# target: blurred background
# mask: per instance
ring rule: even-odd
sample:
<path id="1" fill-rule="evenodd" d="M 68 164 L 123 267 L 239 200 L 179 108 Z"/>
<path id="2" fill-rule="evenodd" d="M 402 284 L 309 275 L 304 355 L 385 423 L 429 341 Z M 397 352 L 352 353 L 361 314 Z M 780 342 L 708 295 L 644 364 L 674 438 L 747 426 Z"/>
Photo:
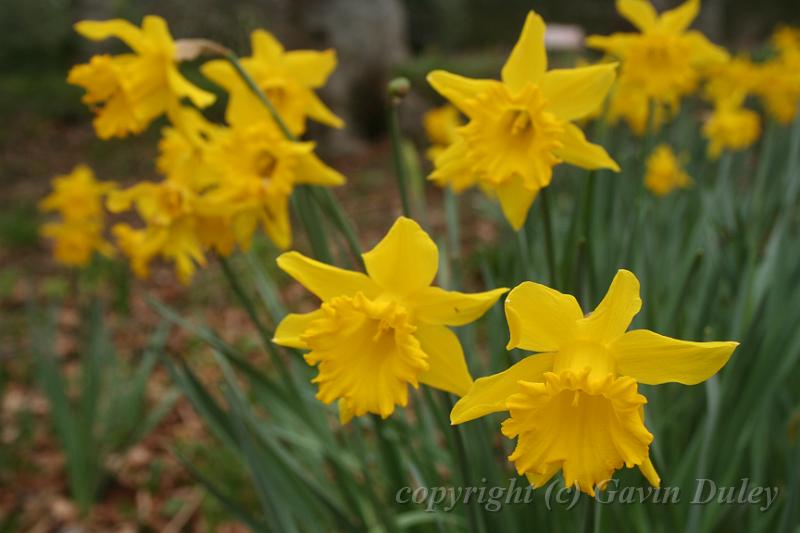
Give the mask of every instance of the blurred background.
<path id="1" fill-rule="evenodd" d="M 77 20 L 123 18 L 138 24 L 146 13 L 164 16 L 175 38 L 204 37 L 223 43 L 243 56 L 250 55 L 250 30 L 263 27 L 276 35 L 287 48 L 336 48 L 339 64 L 320 96 L 347 124 L 343 131 L 311 127 L 307 137 L 318 142 L 321 157 L 348 176 L 347 193 L 339 195 L 350 216 L 358 222 L 366 242 L 372 242 L 385 228 L 388 212 L 399 213 L 397 194 L 386 192 L 391 158 L 386 133 L 386 82 L 400 74 L 412 80 L 412 92 L 402 106 L 403 131 L 421 148 L 426 147 L 420 116 L 439 101 L 423 78 L 433 68 L 443 68 L 469 76 L 495 77 L 518 35 L 526 12 L 534 8 L 549 23 L 552 63 L 571 64 L 584 55 L 580 35 L 632 29 L 615 11 L 613 0 L 239 0 L 113 0 L 1 0 L 0 7 L 0 375 L 0 513 L 42 514 L 43 531 L 56 521 L 69 522 L 77 511 L 65 497 L 63 462 L 42 426 L 36 424 L 48 407 L 29 384 L 32 379 L 19 356 L 27 351 L 26 306 L 31 293 L 65 299 L 76 280 L 51 261 L 49 248 L 37 235 L 42 217 L 35 206 L 48 189 L 50 179 L 84 162 L 93 167 L 99 179 L 125 183 L 157 177 L 154 163 L 160 124 L 153 124 L 144 135 L 101 142 L 93 133 L 90 113 L 81 101 L 82 89 L 66 84 L 67 70 L 99 50 L 122 51 L 120 42 L 91 43 L 79 38 L 71 27 Z M 200 505 L 202 495 L 167 449 L 173 442 L 185 442 L 218 466 L 220 478 L 237 484 L 237 474 L 225 479 L 225 463 L 214 449 L 202 449 L 203 423 L 186 404 L 180 404 L 155 434 L 109 463 L 116 480 L 99 512 L 98 523 L 118 524 L 125 513 L 137 516 L 157 507 L 163 518 L 151 522 L 181 528 L 181 512 Z M 696 27 L 733 51 L 761 47 L 777 24 L 800 24 L 797 0 L 704 0 Z M 252 344 L 254 335 L 239 309 L 207 305 L 222 300 L 211 284 L 195 283 L 191 294 L 178 287 L 169 267 L 144 283 L 177 306 L 205 309 L 209 320 L 235 342 Z M 127 274 L 105 273 L 127 309 L 111 319 L 115 345 L 136 350 L 148 343 L 143 333 L 159 321 L 135 293 L 128 299 Z M 66 357 L 75 352 L 76 305 L 66 305 L 58 317 L 58 353 Z M 208 115 L 222 121 L 225 103 L 224 93 L 200 76 L 194 64 L 183 68 L 189 78 L 220 96 Z M 176 334 L 168 342 L 176 352 L 193 348 L 186 335 Z M 211 524 L 222 512 L 206 499 L 204 514 Z M 156 397 L 170 379 L 158 373 L 153 379 Z M 464 231 L 491 240 L 492 227 Z M 653 0 L 659 10 L 675 7 L 675 0 Z M 14 482 L 14 494 L 4 487 Z"/>

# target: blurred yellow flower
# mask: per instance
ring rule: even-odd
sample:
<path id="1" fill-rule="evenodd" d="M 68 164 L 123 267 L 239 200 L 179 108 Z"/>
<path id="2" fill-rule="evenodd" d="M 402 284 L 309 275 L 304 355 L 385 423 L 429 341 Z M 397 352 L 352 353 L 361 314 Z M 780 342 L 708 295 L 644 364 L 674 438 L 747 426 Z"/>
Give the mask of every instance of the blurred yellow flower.
<path id="1" fill-rule="evenodd" d="M 432 146 L 427 150 L 426 155 L 431 161 L 435 161 L 436 157 L 457 140 L 458 136 L 457 130 L 463 123 L 459 111 L 451 105 L 447 104 L 427 111 L 423 117 L 423 123 L 427 137 Z"/>
<path id="2" fill-rule="evenodd" d="M 345 424 L 353 417 L 373 412 L 385 418 L 392 414 L 396 405 L 406 406 L 408 398 L 408 384 L 416 387 L 421 383 L 459 395 L 466 393 L 472 382 L 458 337 L 446 326 L 460 326 L 478 319 L 507 289 L 502 288 L 480 293 L 466 294 L 431 286 L 438 269 L 438 249 L 428 235 L 411 219 L 400 217 L 387 234 L 373 249 L 363 255 L 367 274 L 341 269 L 312 260 L 296 252 L 288 252 L 278 258 L 277 265 L 322 300 L 321 308 L 307 314 L 288 314 L 278 326 L 274 340 L 277 344 L 310 351 L 305 356 L 307 363 L 318 367 L 319 373 L 312 381 L 320 386 L 316 397 L 327 404 L 339 399 L 340 420 Z"/>
<path id="3" fill-rule="evenodd" d="M 502 69 L 502 81 L 471 79 L 439 70 L 429 73 L 428 80 L 432 86 L 469 118 L 468 124 L 456 130 L 459 138 L 436 158 L 434 171 L 429 178 L 441 186 L 450 185 L 456 193 L 476 184 L 496 192 L 506 218 L 516 230 L 523 225 L 529 209 L 540 189 L 550 184 L 553 166 L 565 162 L 585 168 L 609 168 L 615 170 L 619 168 L 602 147 L 588 142 L 583 133 L 572 121 L 583 118 L 600 106 L 614 81 L 616 64 L 597 65 L 583 68 L 548 70 L 544 41 L 545 24 L 540 16 L 530 11 L 519 39 Z"/>
<path id="4" fill-rule="evenodd" d="M 199 192 L 219 183 L 219 174 L 208 164 L 207 154 L 225 128 L 210 122 L 199 112 L 193 108 L 183 107 L 171 115 L 173 125 L 162 129 L 162 136 L 158 146 L 159 152 L 156 162 L 157 168 L 168 180 L 182 183 Z"/>
<path id="5" fill-rule="evenodd" d="M 117 37 L 127 44 L 133 52 L 112 56 L 105 54 L 92 57 L 89 63 L 75 66 L 70 70 L 67 81 L 86 90 L 83 101 L 94 108 L 97 114 L 93 124 L 99 138 L 123 137 L 131 133 L 140 133 L 156 118 L 176 108 L 182 98 L 186 97 L 199 107 L 209 106 L 215 100 L 214 95 L 198 88 L 181 75 L 176 64 L 175 44 L 163 19 L 156 16 L 145 16 L 141 29 L 127 21 L 119 19 L 104 21 L 80 21 L 75 26 L 76 31 L 90 40 L 101 40 L 111 37 Z"/>
<path id="6" fill-rule="evenodd" d="M 144 222 L 144 228 L 136 229 L 127 224 L 117 224 L 112 229 L 120 249 L 130 259 L 133 272 L 139 277 L 148 277 L 150 261 L 159 256 L 173 263 L 177 274 L 183 284 L 189 283 L 198 265 L 205 265 L 206 261 L 204 253 L 205 246 L 197 226 L 197 219 L 203 216 L 216 214 L 205 211 L 201 198 L 189 187 L 174 181 L 141 182 L 125 190 L 115 191 L 110 194 L 108 200 L 108 209 L 116 213 L 125 211 L 133 207 Z"/>
<path id="7" fill-rule="evenodd" d="M 652 385 L 675 382 L 691 385 L 707 380 L 724 366 L 738 342 L 693 342 L 674 339 L 646 330 L 626 331 L 641 307 L 638 280 L 631 272 L 619 270 L 604 298 L 592 314 L 584 316 L 575 298 L 536 283 L 524 282 L 509 293 L 505 306 L 510 334 L 508 349 L 516 348 L 541 353 L 530 355 L 503 372 L 476 380 L 470 390 L 455 406 L 451 414 L 452 424 L 459 424 L 494 412 L 509 411 L 510 417 L 502 423 L 503 435 L 518 439 L 516 448 L 510 456 L 519 474 L 525 474 L 534 487 L 541 487 L 561 469 L 566 486 L 575 487 L 593 496 L 596 488 L 603 489 L 618 468 L 637 466 L 652 486 L 659 486 L 660 479 L 649 457 L 649 446 L 654 438 L 644 425 L 645 397 L 638 392 L 637 382 Z"/>
<path id="8" fill-rule="evenodd" d="M 77 222 L 73 221 L 44 223 L 40 229 L 40 235 L 53 240 L 53 255 L 58 262 L 66 266 L 84 267 L 89 264 L 95 252 L 108 257 L 113 256 L 113 249 L 103 236 L 103 225 L 94 221 Z"/>
<path id="9" fill-rule="evenodd" d="M 41 236 L 54 240 L 54 255 L 57 261 L 68 266 L 87 266 L 96 251 L 106 256 L 113 255 L 113 249 L 103 238 L 105 213 L 103 206 L 103 198 L 116 187 L 114 183 L 97 181 L 91 169 L 85 165 L 77 165 L 70 174 L 57 176 L 52 181 L 53 191 L 39 202 L 39 209 L 44 212 L 56 212 L 60 217 L 60 221 L 43 224 L 40 230 Z"/>
<path id="10" fill-rule="evenodd" d="M 745 96 L 753 92 L 757 85 L 760 72 L 760 67 L 745 56 L 738 56 L 726 62 L 710 66 L 706 71 L 707 80 L 704 89 L 704 94 L 706 98 L 714 102 L 731 98 L 738 95 Z"/>
<path id="11" fill-rule="evenodd" d="M 271 240 L 281 249 L 289 248 L 292 240 L 289 212 L 289 198 L 296 185 L 305 184 L 323 186 L 334 186 L 343 184 L 346 180 L 340 173 L 323 163 L 314 153 L 314 142 L 290 142 L 269 121 L 249 126 L 231 128 L 220 132 L 214 144 L 208 151 L 207 160 L 220 176 L 220 185 L 207 193 L 207 199 L 212 205 L 227 206 L 236 242 L 243 248 L 248 248 L 254 232 L 260 224 Z"/>
<path id="12" fill-rule="evenodd" d="M 761 125 L 759 115 L 755 112 L 742 106 L 743 96 L 736 95 L 716 102 L 714 112 L 703 127 L 703 135 L 709 140 L 708 153 L 710 158 L 717 159 L 723 150 L 740 150 L 748 148 L 759 138 L 761 131 Z"/>
<path id="13" fill-rule="evenodd" d="M 800 30 L 784 27 L 777 30 L 772 40 L 777 53 L 776 57 L 760 65 L 754 92 L 761 98 L 768 113 L 781 123 L 786 124 L 790 123 L 797 115 L 800 98 L 800 43 Z"/>
<path id="14" fill-rule="evenodd" d="M 87 166 L 82 164 L 77 166 L 68 174 L 54 177 L 52 181 L 52 192 L 39 202 L 39 209 L 44 212 L 56 212 L 66 219 L 71 221 L 96 220 L 102 220 L 104 214 L 103 201 L 104 197 L 117 186 L 113 183 L 97 181 L 93 171 Z"/>
<path id="15" fill-rule="evenodd" d="M 665 144 L 659 144 L 652 152 L 646 161 L 645 178 L 645 186 L 654 194 L 658 196 L 665 196 L 677 188 L 686 188 L 690 186 L 692 182 L 691 177 L 686 174 L 682 168 L 678 159 L 671 147 Z"/>
<path id="16" fill-rule="evenodd" d="M 633 132 L 638 135 L 645 135 L 649 126 L 656 132 L 668 118 L 669 110 L 661 106 L 653 106 L 653 115 L 650 117 L 651 104 L 647 94 L 636 85 L 627 82 L 620 77 L 610 93 L 607 118 L 610 124 L 617 124 L 621 119 L 625 121 Z"/>
<path id="17" fill-rule="evenodd" d="M 337 64 L 336 52 L 331 49 L 325 51 L 299 50 L 286 52 L 278 40 L 269 32 L 258 29 L 251 34 L 252 56 L 241 59 L 242 66 L 265 93 L 293 134 L 299 136 L 305 131 L 307 117 L 332 127 L 340 128 L 344 123 L 313 92 L 324 85 Z M 272 121 L 271 115 L 230 63 L 225 60 L 213 60 L 200 67 L 204 75 L 224 88 L 230 94 L 225 118 L 229 124 L 236 126 L 247 126 L 264 121 Z"/>
<path id="18" fill-rule="evenodd" d="M 682 97 L 696 90 L 703 69 L 711 65 L 724 62 L 729 58 L 724 49 L 713 44 L 698 31 L 687 30 L 699 11 L 699 0 L 689 0 L 680 6 L 658 15 L 648 0 L 616 0 L 617 11 L 635 26 L 641 33 L 618 33 L 607 36 L 590 35 L 586 41 L 588 46 L 601 50 L 621 60 L 620 83 L 632 94 L 640 90 L 648 101 L 643 108 L 637 103 L 639 113 L 643 112 L 647 118 L 651 105 L 662 113 L 675 113 Z"/>

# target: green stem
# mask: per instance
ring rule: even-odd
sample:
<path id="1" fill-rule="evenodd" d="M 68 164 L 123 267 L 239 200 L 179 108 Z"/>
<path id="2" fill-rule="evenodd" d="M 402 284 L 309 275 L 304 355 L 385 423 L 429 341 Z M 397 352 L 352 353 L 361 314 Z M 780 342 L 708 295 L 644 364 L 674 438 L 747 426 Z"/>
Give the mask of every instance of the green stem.
<path id="1" fill-rule="evenodd" d="M 593 252 L 591 235 L 592 231 L 594 200 L 596 185 L 596 171 L 593 170 L 588 173 L 583 210 L 583 238 L 585 242 L 585 260 L 588 283 L 589 300 L 594 302 L 597 285 L 596 274 L 594 266 Z"/>
<path id="2" fill-rule="evenodd" d="M 389 112 L 389 130 L 392 148 L 393 162 L 402 204 L 402 209 L 405 216 L 410 217 L 411 213 L 408 186 L 408 170 L 406 167 L 406 162 L 402 152 L 402 136 L 399 124 L 398 109 L 399 103 L 391 102 Z"/>
<path id="3" fill-rule="evenodd" d="M 449 263 L 451 275 L 451 289 L 457 290 L 461 290 L 462 279 L 461 264 L 460 227 L 459 222 L 458 201 L 455 194 L 448 186 L 444 192 L 444 201 L 445 213 L 447 224 L 447 230 L 449 258 Z"/>
<path id="4" fill-rule="evenodd" d="M 520 229 L 516 231 L 517 241 L 517 246 L 519 258 L 522 265 L 524 277 L 529 280 L 533 278 L 533 274 L 530 262 L 530 257 L 527 233 L 525 225 L 523 225 Z"/>
<path id="5" fill-rule="evenodd" d="M 311 191 L 319 205 L 325 210 L 329 218 L 334 221 L 340 231 L 344 236 L 350 250 L 354 258 L 362 268 L 364 267 L 362 255 L 363 252 L 354 227 L 350 221 L 345 215 L 341 206 L 336 200 L 330 190 L 326 188 L 312 188 Z"/>
<path id="6" fill-rule="evenodd" d="M 299 186 L 296 190 L 295 200 L 294 205 L 296 214 L 300 219 L 305 229 L 311 245 L 315 258 L 323 262 L 328 263 L 332 263 L 332 256 L 327 241 L 324 228 L 317 205 L 312 201 L 311 192 L 308 186 Z"/>
<path id="7" fill-rule="evenodd" d="M 224 56 L 229 61 L 251 90 L 265 107 L 286 138 L 292 141 L 297 141 L 297 137 L 290 130 L 266 94 L 261 89 L 256 82 L 244 68 L 238 58 L 234 53 L 230 52 Z"/>
<path id="8" fill-rule="evenodd" d="M 547 264 L 550 278 L 550 282 L 552 286 L 556 286 L 556 264 L 552 223 L 552 217 L 549 202 L 549 197 L 548 188 L 540 190 L 541 202 L 541 210 L 543 222 L 545 243 Z"/>

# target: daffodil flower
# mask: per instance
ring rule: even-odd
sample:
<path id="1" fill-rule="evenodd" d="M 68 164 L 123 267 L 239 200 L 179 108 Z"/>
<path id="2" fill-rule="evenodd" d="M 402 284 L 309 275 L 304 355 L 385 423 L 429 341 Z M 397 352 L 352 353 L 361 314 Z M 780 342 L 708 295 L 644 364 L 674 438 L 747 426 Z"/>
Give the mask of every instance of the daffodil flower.
<path id="1" fill-rule="evenodd" d="M 472 381 L 459 340 L 447 326 L 461 326 L 478 319 L 507 289 L 503 288 L 472 294 L 444 290 L 431 284 L 438 270 L 438 250 L 433 241 L 413 220 L 401 217 L 394 224 L 386 236 L 370 251 L 362 255 L 368 274 L 340 269 L 308 258 L 296 252 L 285 253 L 276 260 L 279 267 L 322 300 L 321 308 L 307 314 L 290 314 L 282 320 L 276 331 L 274 343 L 309 351 L 304 359 L 320 371 L 313 380 L 319 387 L 317 398 L 328 405 L 338 399 L 341 421 L 345 423 L 355 416 L 373 413 L 385 418 L 392 414 L 397 405 L 406 406 L 408 398 L 408 384 L 416 387 L 421 383 L 461 396 L 469 390 Z"/>
<path id="2" fill-rule="evenodd" d="M 89 264 L 95 252 L 108 257 L 113 256 L 113 249 L 103 236 L 105 213 L 103 206 L 104 198 L 117 187 L 115 183 L 98 181 L 90 168 L 85 165 L 77 165 L 70 174 L 56 176 L 52 181 L 53 191 L 39 202 L 38 208 L 43 212 L 55 212 L 60 216 L 60 220 L 46 223 L 40 228 L 40 235 L 53 241 L 55 260 L 64 265 L 82 267 Z"/>
<path id="3" fill-rule="evenodd" d="M 517 439 L 516 449 L 509 457 L 520 475 L 525 474 L 534 487 L 540 487 L 561 469 L 566 484 L 594 496 L 596 487 L 602 489 L 618 468 L 637 466 L 652 485 L 659 486 L 660 479 L 649 457 L 649 446 L 654 438 L 644 425 L 645 397 L 638 392 L 637 382 L 652 385 L 674 382 L 690 385 L 702 382 L 721 370 L 738 343 L 734 342 L 693 342 L 674 339 L 646 330 L 626 331 L 640 309 L 639 282 L 631 272 L 619 270 L 605 297 L 592 314 L 584 316 L 575 298 L 537 283 L 525 282 L 513 289 L 506 299 L 505 306 L 510 335 L 508 347 L 536 352 L 501 373 L 476 380 L 469 392 L 456 404 L 451 414 L 452 424 L 459 424 L 494 412 L 509 411 L 510 417 L 502 423 L 502 434 Z"/>
<path id="4" fill-rule="evenodd" d="M 620 83 L 624 91 L 633 94 L 638 92 L 646 96 L 642 102 L 635 102 L 638 106 L 636 113 L 628 109 L 627 115 L 641 114 L 648 115 L 651 102 L 658 104 L 657 108 L 665 107 L 672 112 L 676 110 L 682 97 L 696 90 L 703 68 L 728 61 L 728 54 L 724 49 L 711 43 L 702 33 L 688 29 L 698 14 L 700 5 L 699 0 L 689 0 L 680 6 L 658 15 L 649 0 L 616 0 L 617 11 L 638 29 L 640 33 L 616 33 L 609 36 L 590 35 L 586 41 L 588 46 L 601 50 L 622 61 L 620 72 Z"/>
<path id="5" fill-rule="evenodd" d="M 104 211 L 103 204 L 104 197 L 116 187 L 116 183 L 98 181 L 93 172 L 88 166 L 82 164 L 77 166 L 68 174 L 55 176 L 52 181 L 52 192 L 39 202 L 39 209 L 44 212 L 56 212 L 64 218 L 75 221 L 91 219 L 102 219 Z"/>
<path id="6" fill-rule="evenodd" d="M 679 159 L 669 145 L 663 144 L 659 144 L 648 157 L 645 164 L 645 177 L 644 182 L 646 187 L 656 196 L 664 196 L 678 188 L 686 188 L 690 186 L 692 182 L 691 178 L 681 167 Z"/>
<path id="7" fill-rule="evenodd" d="M 342 128 L 343 122 L 315 95 L 314 90 L 323 86 L 336 66 L 337 60 L 335 51 L 331 49 L 323 51 L 304 50 L 286 51 L 278 40 L 269 32 L 259 29 L 251 34 L 252 56 L 240 59 L 242 66 L 268 97 L 291 132 L 298 137 L 305 131 L 307 117 L 334 128 Z M 233 126 L 247 126 L 264 121 L 271 122 L 272 118 L 268 111 L 228 61 L 214 60 L 204 64 L 201 68 L 204 75 L 225 89 L 229 94 L 229 101 L 226 113 L 226 121 Z"/>
<path id="8" fill-rule="evenodd" d="M 273 242 L 281 249 L 289 248 L 292 239 L 289 211 L 289 199 L 296 185 L 338 186 L 345 182 L 345 177 L 337 171 L 323 163 L 314 153 L 314 142 L 296 142 L 288 140 L 269 121 L 247 126 L 238 125 L 220 132 L 207 154 L 208 165 L 215 169 L 220 177 L 220 185 L 206 195 L 208 202 L 228 209 L 235 238 L 242 248 L 248 248 L 255 230 L 261 226 Z"/>
<path id="9" fill-rule="evenodd" d="M 204 243 L 196 222 L 204 215 L 201 198 L 190 187 L 175 181 L 156 182 L 141 182 L 127 189 L 110 193 L 107 204 L 110 211 L 118 213 L 134 207 L 145 224 L 143 228 L 137 229 L 125 223 L 116 224 L 112 229 L 117 241 L 117 246 L 130 259 L 133 273 L 142 278 L 149 276 L 149 263 L 158 256 L 173 262 L 180 281 L 184 284 L 189 283 L 198 265 L 205 265 Z"/>
<path id="10" fill-rule="evenodd" d="M 755 112 L 743 106 L 743 94 L 739 93 L 717 101 L 712 114 L 704 125 L 702 131 L 704 136 L 709 140 L 708 155 L 711 159 L 717 159 L 724 150 L 742 150 L 748 148 L 759 138 L 761 130 L 761 123 L 759 115 Z"/>
<path id="11" fill-rule="evenodd" d="M 469 123 L 458 130 L 458 139 L 435 159 L 435 169 L 429 178 L 440 185 L 449 185 L 457 192 L 474 185 L 479 185 L 496 193 L 506 218 L 516 230 L 521 227 L 539 190 L 550 184 L 553 166 L 564 162 L 584 168 L 608 168 L 618 171 L 618 166 L 600 146 L 588 142 L 579 128 L 571 122 L 587 116 L 601 105 L 614 81 L 616 64 L 605 64 L 580 68 L 547 70 L 547 59 L 544 44 L 545 24 L 539 15 L 529 12 L 520 36 L 501 72 L 502 81 L 467 78 L 443 71 L 433 71 L 428 76 L 428 80 L 435 89 L 467 116 Z"/>
<path id="12" fill-rule="evenodd" d="M 105 54 L 92 57 L 89 63 L 75 66 L 70 71 L 67 79 L 69 83 L 83 87 L 86 91 L 83 101 L 94 108 L 97 114 L 93 124 L 99 138 L 123 137 L 131 133 L 140 133 L 156 118 L 178 107 L 181 99 L 185 97 L 198 107 L 206 107 L 215 101 L 214 95 L 195 86 L 182 76 L 177 67 L 176 48 L 165 21 L 157 16 L 145 16 L 141 28 L 121 19 L 102 21 L 80 21 L 75 26 L 76 31 L 90 40 L 102 40 L 112 37 L 117 37 L 130 47 L 133 52 L 114 56 Z"/>

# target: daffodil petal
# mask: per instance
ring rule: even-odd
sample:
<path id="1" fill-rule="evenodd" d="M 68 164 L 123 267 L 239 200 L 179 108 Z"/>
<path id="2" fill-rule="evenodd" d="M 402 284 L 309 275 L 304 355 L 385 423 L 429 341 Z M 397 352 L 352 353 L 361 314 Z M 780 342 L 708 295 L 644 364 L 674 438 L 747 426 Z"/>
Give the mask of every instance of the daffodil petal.
<path id="1" fill-rule="evenodd" d="M 505 309 L 510 335 L 507 349 L 517 348 L 538 352 L 558 351 L 559 347 L 573 339 L 577 328 L 577 321 L 583 318 L 583 314 L 577 301 L 574 297 L 537 283 L 527 281 L 517 286 L 509 294 L 505 302 Z"/>
<path id="2" fill-rule="evenodd" d="M 508 289 L 500 288 L 489 291 L 477 293 L 464 293 L 456 291 L 447 291 L 439 287 L 430 286 L 423 289 L 411 295 L 407 298 L 408 305 L 412 308 L 416 319 L 427 324 L 440 325 L 459 326 L 467 324 L 476 320 L 486 312 Z"/>
<path id="3" fill-rule="evenodd" d="M 658 24 L 661 29 L 668 33 L 676 34 L 684 32 L 688 28 L 698 15 L 700 4 L 699 0 L 688 0 L 674 9 L 663 12 L 659 18 Z"/>
<path id="4" fill-rule="evenodd" d="M 700 66 L 704 66 L 723 63 L 730 59 L 729 53 L 723 48 L 711 42 L 700 31 L 688 31 L 681 36 L 689 44 L 692 54 L 692 60 L 695 65 Z"/>
<path id="5" fill-rule="evenodd" d="M 124 19 L 112 19 L 104 21 L 80 21 L 74 25 L 75 30 L 81 35 L 91 40 L 102 40 L 112 37 L 116 37 L 123 41 L 133 50 L 140 53 L 144 47 L 144 36 L 141 29 Z"/>
<path id="6" fill-rule="evenodd" d="M 476 97 L 498 82 L 494 80 L 473 79 L 454 74 L 441 70 L 437 70 L 428 74 L 427 79 L 430 84 L 435 90 L 463 112 L 469 114 L 476 107 L 477 103 Z"/>
<path id="7" fill-rule="evenodd" d="M 651 485 L 657 488 L 660 487 L 660 477 L 655 469 L 649 456 L 640 466 L 639 464 L 639 469 Z"/>
<path id="8" fill-rule="evenodd" d="M 494 189 L 501 206 L 503 212 L 506 218 L 514 230 L 519 230 L 524 224 L 531 206 L 538 193 L 538 189 L 533 190 L 526 187 L 519 175 L 514 175 L 503 183 Z"/>
<path id="9" fill-rule="evenodd" d="M 336 53 L 332 48 L 324 51 L 301 50 L 288 52 L 285 58 L 285 62 L 293 78 L 305 86 L 315 88 L 323 86 L 337 65 L 337 58 Z"/>
<path id="10" fill-rule="evenodd" d="M 504 371 L 493 375 L 477 379 L 473 384 L 467 394 L 456 403 L 450 415 L 451 423 L 455 425 L 469 421 L 494 412 L 507 411 L 506 402 L 508 398 L 517 391 L 519 381 L 541 382 L 543 373 L 551 371 L 553 367 L 554 353 L 545 353 L 528 356 Z"/>
<path id="11" fill-rule="evenodd" d="M 285 272 L 321 299 L 325 301 L 337 296 L 345 295 L 350 296 L 362 291 L 367 297 L 374 297 L 379 292 L 373 281 L 363 273 L 338 268 L 307 257 L 295 251 L 291 251 L 280 255 L 276 260 L 278 266 Z"/>
<path id="12" fill-rule="evenodd" d="M 641 308 L 642 302 L 640 298 L 640 284 L 635 275 L 629 271 L 620 268 L 615 276 L 604 298 L 593 312 L 587 317 L 582 320 L 581 326 L 589 338 L 605 343 L 610 343 L 620 338 L 625 332 L 635 316 Z"/>
<path id="13" fill-rule="evenodd" d="M 616 63 L 609 63 L 600 65 L 579 68 L 551 70 L 544 75 L 541 81 L 541 89 L 548 102 L 548 109 L 563 120 L 570 121 L 582 118 L 591 113 L 601 106 L 615 78 Z"/>
<path id="14" fill-rule="evenodd" d="M 641 31 L 646 31 L 655 27 L 657 20 L 657 13 L 649 0 L 617 0 L 616 4 L 616 8 L 619 13 L 628 20 Z"/>
<path id="15" fill-rule="evenodd" d="M 333 168 L 326 165 L 321 159 L 312 152 L 298 158 L 296 170 L 297 178 L 297 183 L 309 184 L 327 186 L 336 186 L 344 184 L 346 180 L 344 176 Z"/>
<path id="16" fill-rule="evenodd" d="M 251 34 L 251 42 L 252 58 L 259 58 L 270 59 L 281 55 L 284 51 L 282 44 L 268 31 L 261 29 L 256 29 Z"/>
<path id="17" fill-rule="evenodd" d="M 445 326 L 421 326 L 413 333 L 420 343 L 421 349 L 428 357 L 428 369 L 422 372 L 418 378 L 420 382 L 435 388 L 449 392 L 461 397 L 467 393 L 472 385 L 473 381 L 468 369 L 462 348 L 456 334 Z"/>
<path id="18" fill-rule="evenodd" d="M 611 35 L 591 35 L 586 38 L 585 42 L 588 47 L 597 49 L 619 57 L 624 58 L 629 48 L 637 42 L 639 38 L 639 34 L 629 33 L 616 33 Z"/>
<path id="19" fill-rule="evenodd" d="M 285 316 L 278 325 L 274 334 L 272 341 L 277 344 L 284 346 L 300 349 L 307 349 L 308 347 L 301 337 L 307 331 L 309 326 L 313 321 L 323 317 L 325 312 L 320 309 L 311 312 L 301 314 L 291 313 Z"/>
<path id="20" fill-rule="evenodd" d="M 319 122 L 335 128 L 342 128 L 344 125 L 344 121 L 333 113 L 319 98 L 315 93 L 309 91 L 308 96 L 308 115 L 315 120 Z"/>
<path id="21" fill-rule="evenodd" d="M 547 60 L 544 40 L 545 24 L 542 18 L 532 10 L 528 14 L 521 34 L 511 53 L 502 69 L 501 75 L 503 81 L 515 91 L 519 91 L 528 83 L 537 83 L 547 69 Z"/>
<path id="22" fill-rule="evenodd" d="M 417 222 L 405 217 L 399 217 L 381 241 L 372 250 L 362 255 L 369 276 L 385 290 L 397 294 L 408 295 L 430 285 L 436 275 L 438 268 L 438 249 L 433 241 Z"/>
<path id="23" fill-rule="evenodd" d="M 167 24 L 163 18 L 155 15 L 148 15 L 143 18 L 142 27 L 142 32 L 149 41 L 158 43 L 159 49 L 166 50 L 174 49 L 174 43 Z"/>
<path id="24" fill-rule="evenodd" d="M 707 380 L 724 366 L 738 344 L 737 342 L 696 342 L 673 339 L 648 330 L 634 330 L 626 333 L 613 343 L 611 349 L 615 357 L 618 373 L 632 377 L 642 383 L 653 385 L 669 382 L 675 382 L 691 385 Z"/>
<path id="25" fill-rule="evenodd" d="M 563 146 L 554 152 L 555 154 L 566 162 L 583 168 L 590 169 L 607 168 L 617 172 L 620 170 L 618 164 L 613 160 L 602 146 L 588 142 L 585 137 L 581 129 L 574 125 L 567 123 L 564 127 L 564 133 L 561 141 Z"/>
<path id="26" fill-rule="evenodd" d="M 188 81 L 179 71 L 176 67 L 170 66 L 167 70 L 168 82 L 172 91 L 177 95 L 189 98 L 195 106 L 202 108 L 206 107 L 212 104 L 216 98 L 214 94 L 203 90 Z"/>

